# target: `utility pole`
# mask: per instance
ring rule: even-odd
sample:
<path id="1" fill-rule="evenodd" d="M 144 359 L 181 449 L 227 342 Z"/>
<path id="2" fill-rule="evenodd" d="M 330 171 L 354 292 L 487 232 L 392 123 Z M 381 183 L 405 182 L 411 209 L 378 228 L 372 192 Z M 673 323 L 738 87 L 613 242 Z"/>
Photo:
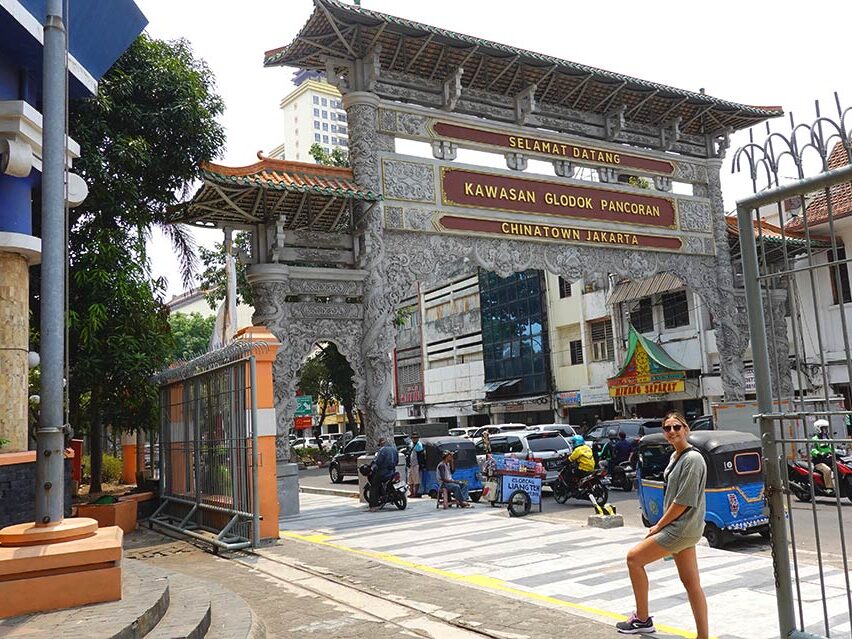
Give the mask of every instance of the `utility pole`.
<path id="1" fill-rule="evenodd" d="M 40 414 L 37 436 L 37 454 L 35 520 L 37 526 L 51 526 L 60 523 L 64 516 L 64 371 L 66 235 L 65 223 L 66 103 L 66 32 L 63 20 L 63 0 L 48 0 L 44 28 L 43 68 L 43 146 L 41 235 L 42 239 L 41 285 L 40 294 L 41 314 L 40 337 L 41 341 Z"/>

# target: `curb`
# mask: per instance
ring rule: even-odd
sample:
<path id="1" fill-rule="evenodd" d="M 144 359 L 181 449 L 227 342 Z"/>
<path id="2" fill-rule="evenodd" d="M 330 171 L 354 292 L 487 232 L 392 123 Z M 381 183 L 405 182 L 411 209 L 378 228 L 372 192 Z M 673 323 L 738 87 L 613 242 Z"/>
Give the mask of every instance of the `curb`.
<path id="1" fill-rule="evenodd" d="M 356 492 L 339 489 L 307 486 L 299 486 L 299 493 L 326 495 L 358 499 L 358 493 Z"/>

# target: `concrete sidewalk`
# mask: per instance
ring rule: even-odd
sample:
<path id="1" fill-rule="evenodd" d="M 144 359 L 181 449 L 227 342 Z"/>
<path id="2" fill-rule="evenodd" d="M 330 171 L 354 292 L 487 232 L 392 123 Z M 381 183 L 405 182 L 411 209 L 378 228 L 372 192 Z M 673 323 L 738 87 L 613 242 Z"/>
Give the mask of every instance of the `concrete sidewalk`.
<path id="1" fill-rule="evenodd" d="M 584 639 L 611 639 L 617 635 L 611 626 L 572 615 L 561 610 L 519 600 L 385 564 L 369 557 L 322 546 L 309 542 L 288 539 L 254 553 L 233 554 L 230 560 L 214 556 L 189 543 L 141 530 L 129 537 L 127 556 L 225 586 L 247 601 L 266 629 L 266 637 L 275 639 L 335 636 L 345 639 L 405 638 L 418 637 L 433 639 L 537 639 L 555 637 L 580 637 Z"/>

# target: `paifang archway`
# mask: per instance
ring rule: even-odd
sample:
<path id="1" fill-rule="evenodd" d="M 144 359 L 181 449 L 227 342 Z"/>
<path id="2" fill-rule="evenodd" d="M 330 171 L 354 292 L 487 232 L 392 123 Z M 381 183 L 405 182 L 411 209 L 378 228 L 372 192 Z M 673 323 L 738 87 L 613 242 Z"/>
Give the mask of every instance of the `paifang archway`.
<path id="1" fill-rule="evenodd" d="M 574 279 L 593 273 L 611 273 L 634 279 L 670 271 L 701 296 L 717 320 L 716 332 L 726 399 L 743 398 L 743 356 L 747 343 L 746 320 L 734 290 L 719 174 L 730 132 L 782 114 L 780 109 L 745 106 L 438 29 L 332 0 L 314 0 L 315 10 L 293 43 L 265 54 L 266 66 L 284 65 L 320 71 L 341 90 L 348 120 L 352 185 L 336 190 L 327 183 L 346 176 L 317 168 L 327 181 L 311 192 L 316 201 L 282 210 L 280 201 L 261 191 L 270 187 L 257 172 L 276 169 L 269 163 L 257 169 L 239 193 L 217 186 L 222 197 L 215 203 L 194 199 L 184 221 L 212 220 L 221 226 L 251 230 L 255 236 L 250 274 L 257 310 L 254 323 L 263 323 L 284 343 L 275 365 L 280 461 L 289 457 L 285 436 L 295 407 L 292 392 L 297 365 L 315 341 L 333 340 L 354 366 L 370 444 L 391 430 L 395 415 L 392 404 L 393 312 L 413 281 L 436 281 L 462 259 L 502 275 L 535 267 Z M 504 155 L 506 170 L 464 165 L 455 160 L 460 148 Z M 395 151 L 399 138 L 430 143 L 433 158 L 405 156 Z M 351 224 L 317 224 L 337 209 L 351 211 Z M 535 174 L 527 170 L 530 159 L 552 163 L 552 174 Z M 310 173 L 308 165 L 281 163 L 277 170 L 294 174 Z M 578 179 L 577 168 L 594 170 L 598 181 Z M 625 183 L 625 177 L 645 178 L 650 190 Z M 691 195 L 674 193 L 672 183 L 691 185 Z M 230 211 L 227 221 L 210 212 Z"/>

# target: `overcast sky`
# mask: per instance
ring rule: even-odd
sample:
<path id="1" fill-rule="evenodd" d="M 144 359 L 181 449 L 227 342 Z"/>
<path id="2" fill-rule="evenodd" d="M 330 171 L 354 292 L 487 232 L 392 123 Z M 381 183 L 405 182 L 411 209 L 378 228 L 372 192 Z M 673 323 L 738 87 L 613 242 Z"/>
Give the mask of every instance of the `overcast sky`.
<path id="1" fill-rule="evenodd" d="M 703 87 L 709 95 L 745 104 L 782 107 L 800 122 L 814 120 L 814 99 L 820 99 L 824 114 L 836 116 L 833 94 L 837 90 L 844 105 L 852 105 L 852 76 L 848 71 L 849 50 L 846 32 L 852 16 L 852 1 L 812 0 L 806 3 L 783 0 L 717 0 L 713 3 L 654 0 L 639 3 L 622 1 L 502 0 L 361 0 L 364 7 L 659 83 L 696 91 Z M 277 104 L 292 88 L 292 68 L 262 68 L 263 52 L 289 43 L 313 11 L 311 0 L 136 0 L 149 21 L 148 34 L 161 39 L 186 38 L 212 69 L 227 109 L 222 119 L 228 137 L 222 163 L 238 166 L 254 162 L 258 149 L 268 152 L 283 141 L 283 119 Z M 169 296 L 183 291 L 173 254 L 162 238 L 156 238 L 152 252 L 154 273 L 169 278 Z M 750 193 L 750 182 L 730 176 L 730 152 L 723 174 L 726 207 L 732 208 L 736 199 Z M 220 231 L 198 232 L 199 241 L 207 245 L 222 238 Z M 748 140 L 744 132 L 733 138 L 732 150 Z M 774 128 L 787 131 L 787 122 L 774 122 Z"/>

